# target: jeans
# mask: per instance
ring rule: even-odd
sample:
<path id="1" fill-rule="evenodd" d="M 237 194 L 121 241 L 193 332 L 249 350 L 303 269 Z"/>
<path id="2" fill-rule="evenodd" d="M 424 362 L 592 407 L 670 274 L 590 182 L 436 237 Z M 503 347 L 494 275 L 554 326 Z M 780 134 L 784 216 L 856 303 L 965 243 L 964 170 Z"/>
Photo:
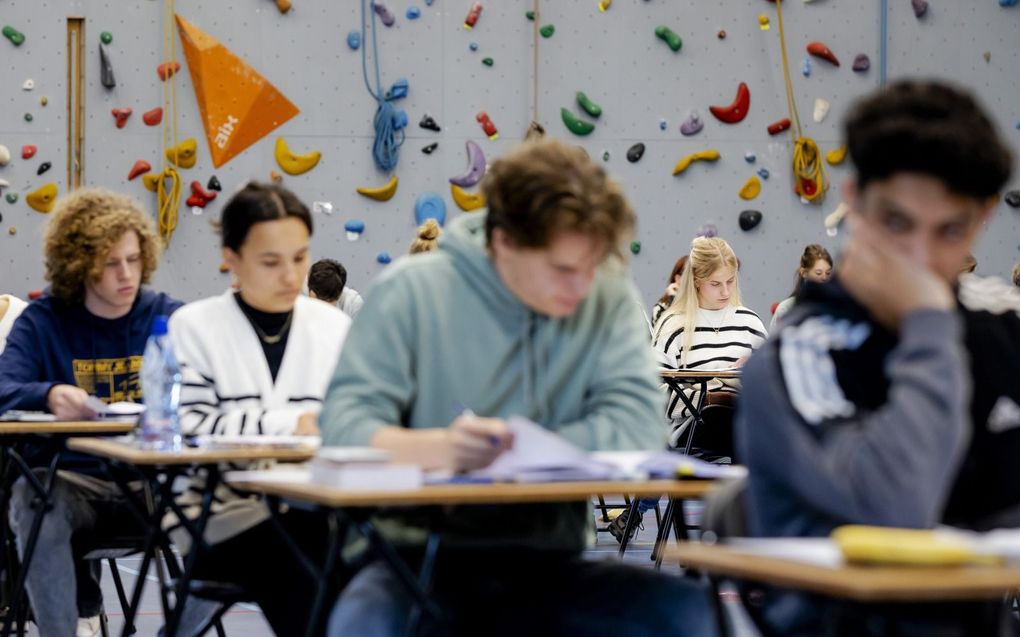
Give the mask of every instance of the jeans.
<path id="1" fill-rule="evenodd" d="M 72 536 L 79 532 L 125 534 L 128 529 L 138 529 L 137 521 L 126 508 L 120 490 L 115 484 L 87 475 L 58 470 L 52 494 L 52 508 L 44 517 L 26 578 L 26 587 L 40 635 L 74 635 L 79 617 L 92 617 L 100 614 L 103 604 L 100 583 L 101 562 L 82 560 L 82 551 L 72 545 Z M 23 557 L 26 542 L 35 518 L 37 494 L 22 476 L 13 486 L 10 505 L 10 523 L 16 537 L 19 555 Z M 35 472 L 40 481 L 45 482 L 47 471 L 38 468 Z"/>
<path id="2" fill-rule="evenodd" d="M 709 587 L 691 579 L 610 561 L 590 561 L 574 555 L 544 555 L 534 552 L 473 551 L 457 555 L 445 555 L 440 551 L 431 596 L 444 613 L 442 625 L 423 616 L 419 628 L 419 635 L 550 635 L 690 637 L 710 637 L 716 634 Z M 413 600 L 385 563 L 375 561 L 357 574 L 342 593 L 329 621 L 329 637 L 372 637 L 403 635 Z"/>

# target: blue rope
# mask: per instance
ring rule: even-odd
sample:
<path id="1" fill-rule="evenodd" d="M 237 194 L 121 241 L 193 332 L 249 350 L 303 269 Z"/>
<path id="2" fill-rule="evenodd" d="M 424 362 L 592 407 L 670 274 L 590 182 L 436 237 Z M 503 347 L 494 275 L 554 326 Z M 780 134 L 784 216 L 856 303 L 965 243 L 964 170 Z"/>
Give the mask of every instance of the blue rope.
<path id="1" fill-rule="evenodd" d="M 366 88 L 377 103 L 377 109 L 373 122 L 375 137 L 373 144 L 373 159 L 380 170 L 390 172 L 396 167 L 399 159 L 399 150 L 404 141 L 404 131 L 396 131 L 393 125 L 395 113 L 395 108 L 386 98 L 382 87 L 376 33 L 376 16 L 374 10 L 369 7 L 370 0 L 361 0 L 362 20 L 362 55 L 363 77 Z M 371 14 L 371 38 L 375 76 L 375 90 L 370 84 L 367 66 L 368 29 L 367 20 L 369 11 Z"/>

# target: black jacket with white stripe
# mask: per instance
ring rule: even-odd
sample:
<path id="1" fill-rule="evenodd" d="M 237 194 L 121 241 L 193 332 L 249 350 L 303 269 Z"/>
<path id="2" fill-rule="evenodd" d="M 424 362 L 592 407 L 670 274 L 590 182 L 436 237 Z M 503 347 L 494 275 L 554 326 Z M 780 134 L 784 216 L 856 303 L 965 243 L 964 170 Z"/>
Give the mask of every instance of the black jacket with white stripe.
<path id="1" fill-rule="evenodd" d="M 1020 294 L 1001 281 L 968 276 L 960 279 L 957 312 L 919 311 L 908 316 L 897 335 L 878 326 L 836 280 L 824 285 L 806 285 L 779 332 L 747 362 L 736 420 L 736 445 L 750 472 L 747 502 L 751 532 L 758 536 L 824 536 L 837 526 L 850 523 L 926 528 L 942 522 L 980 528 L 994 524 L 1020 505 L 1020 473 L 1014 468 L 1020 455 Z M 771 604 L 768 614 L 778 628 L 809 627 L 812 614 L 801 599 L 788 597 Z"/>

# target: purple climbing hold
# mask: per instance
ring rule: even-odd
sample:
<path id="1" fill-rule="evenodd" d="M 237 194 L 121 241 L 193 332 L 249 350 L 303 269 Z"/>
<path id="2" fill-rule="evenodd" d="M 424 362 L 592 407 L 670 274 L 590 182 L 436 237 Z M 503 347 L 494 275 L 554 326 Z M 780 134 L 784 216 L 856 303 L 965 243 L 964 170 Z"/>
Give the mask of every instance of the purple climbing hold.
<path id="1" fill-rule="evenodd" d="M 692 111 L 686 120 L 680 125 L 680 132 L 685 136 L 691 136 L 696 134 L 703 129 L 704 123 L 697 111 Z"/>
<path id="2" fill-rule="evenodd" d="M 925 16 L 929 8 L 929 4 L 927 0 L 911 0 L 911 4 L 915 15 L 917 18 L 921 18 Z"/>
<path id="3" fill-rule="evenodd" d="M 697 237 L 701 237 L 710 238 L 718 236 L 718 229 L 716 225 L 711 223 L 707 223 L 699 227 L 695 235 Z"/>
<path id="4" fill-rule="evenodd" d="M 377 0 L 373 0 L 372 7 L 375 12 L 379 17 L 382 23 L 387 27 L 392 27 L 395 22 L 395 17 L 391 11 L 381 2 Z"/>
<path id="5" fill-rule="evenodd" d="M 865 72 L 869 70 L 870 66 L 870 58 L 866 54 L 862 53 L 855 56 L 852 66 L 852 70 L 856 72 Z"/>

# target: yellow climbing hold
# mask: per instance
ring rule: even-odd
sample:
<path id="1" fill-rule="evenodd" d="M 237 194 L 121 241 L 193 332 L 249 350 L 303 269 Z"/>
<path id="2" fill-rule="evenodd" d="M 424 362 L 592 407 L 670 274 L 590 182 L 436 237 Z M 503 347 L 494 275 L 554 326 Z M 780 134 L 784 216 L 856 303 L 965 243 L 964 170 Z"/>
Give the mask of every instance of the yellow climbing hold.
<path id="1" fill-rule="evenodd" d="M 317 165 L 321 158 L 321 152 L 314 151 L 303 154 L 296 154 L 291 151 L 283 137 L 279 137 L 276 142 L 274 152 L 275 159 L 283 171 L 291 175 L 299 175 L 309 171 Z"/>
<path id="2" fill-rule="evenodd" d="M 28 194 L 25 199 L 27 204 L 34 210 L 41 213 L 49 213 L 52 209 L 58 193 L 58 189 L 56 183 L 49 183 Z"/>
<path id="3" fill-rule="evenodd" d="M 686 156 L 679 161 L 675 166 L 672 173 L 675 176 L 684 172 L 694 161 L 717 161 L 720 157 L 720 153 L 714 149 L 699 151 Z"/>
<path id="4" fill-rule="evenodd" d="M 746 200 L 753 200 L 761 193 L 761 182 L 758 177 L 752 175 L 741 188 L 739 192 L 740 198 Z"/>
<path id="5" fill-rule="evenodd" d="M 486 204 L 484 196 L 480 193 L 472 193 L 465 190 L 459 186 L 451 183 L 451 191 L 452 197 L 457 205 L 465 212 L 476 210 L 485 206 Z"/>
<path id="6" fill-rule="evenodd" d="M 770 20 L 768 16 L 763 13 L 758 16 L 758 22 L 760 30 L 769 30 L 771 25 L 770 24 Z"/>
<path id="7" fill-rule="evenodd" d="M 398 178 L 394 174 L 386 185 L 377 188 L 361 187 L 357 188 L 358 193 L 369 198 L 381 201 L 386 201 L 392 198 L 397 190 L 398 182 Z"/>
<path id="8" fill-rule="evenodd" d="M 829 165 L 838 165 L 844 162 L 848 151 L 848 147 L 846 143 L 837 148 L 826 152 L 826 160 Z"/>
<path id="9" fill-rule="evenodd" d="M 612 0 L 601 0 L 598 4 L 598 8 L 600 12 L 604 12 L 609 9 L 612 4 Z"/>
<path id="10" fill-rule="evenodd" d="M 158 189 L 158 185 L 162 177 L 162 173 L 149 173 L 142 176 L 142 182 L 145 188 L 151 192 L 155 193 Z"/>
<path id="11" fill-rule="evenodd" d="M 184 169 L 192 168 L 196 164 L 197 158 L 197 143 L 195 138 L 189 138 L 176 146 L 166 149 L 165 153 L 168 161 Z"/>

